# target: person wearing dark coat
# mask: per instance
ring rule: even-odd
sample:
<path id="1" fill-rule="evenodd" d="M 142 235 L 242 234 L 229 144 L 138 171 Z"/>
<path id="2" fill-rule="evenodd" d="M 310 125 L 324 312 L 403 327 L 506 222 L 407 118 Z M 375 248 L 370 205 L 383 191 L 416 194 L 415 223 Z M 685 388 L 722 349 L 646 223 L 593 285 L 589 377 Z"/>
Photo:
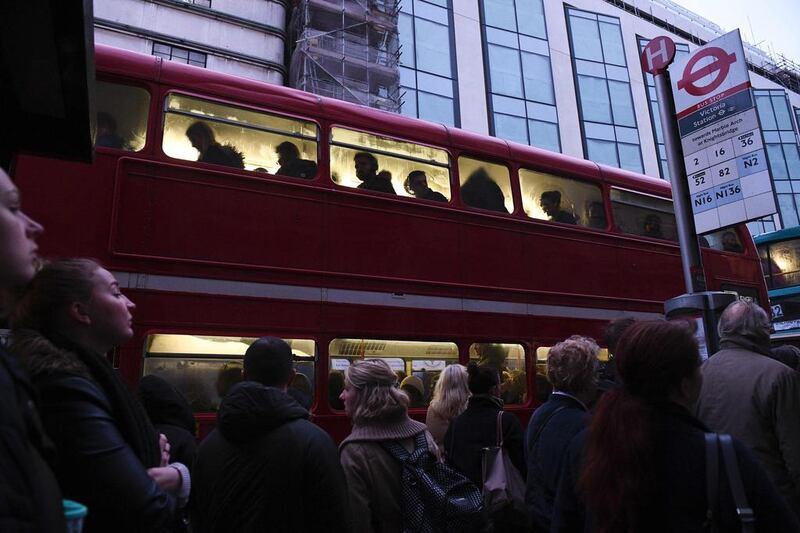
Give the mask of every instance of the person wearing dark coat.
<path id="1" fill-rule="evenodd" d="M 469 388 L 472 395 L 468 401 L 466 410 L 451 421 L 444 438 L 445 454 L 446 462 L 457 469 L 479 487 L 483 487 L 482 458 L 484 448 L 497 445 L 497 425 L 498 413 L 503 410 L 503 402 L 499 397 L 499 376 L 496 369 L 487 365 L 479 365 L 472 361 L 467 367 Z M 503 445 L 513 465 L 525 480 L 526 472 L 523 448 L 523 430 L 518 418 L 511 413 L 504 412 L 501 418 Z M 497 531 L 505 531 L 504 527 L 513 527 L 506 523 L 509 517 L 502 515 L 493 517 Z"/>
<path id="2" fill-rule="evenodd" d="M 373 154 L 366 152 L 359 152 L 354 157 L 356 176 L 362 183 L 358 184 L 358 189 L 387 193 L 397 195 L 391 180 L 391 174 L 385 171 L 378 173 L 378 162 Z"/>
<path id="3" fill-rule="evenodd" d="M 411 194 L 417 199 L 441 202 L 447 202 L 447 198 L 441 193 L 430 188 L 427 182 L 427 176 L 425 172 L 421 170 L 415 170 L 409 173 L 404 183 L 404 187 L 407 193 Z"/>
<path id="4" fill-rule="evenodd" d="M 0 451 L 0 531 L 34 531 L 46 533 L 63 532 L 66 527 L 60 490 L 54 474 L 44 459 L 53 457 L 52 443 L 44 433 L 39 415 L 38 398 L 27 373 L 18 360 L 8 352 L 0 337 Z M 0 169 L 0 291 L 12 290 L 28 283 L 34 275 L 39 262 L 36 240 L 44 229 L 22 211 L 19 192 L 4 170 Z M 6 309 L 0 307 L 0 316 L 5 316 Z"/>
<path id="5" fill-rule="evenodd" d="M 187 499 L 191 485 L 188 471 L 184 465 L 168 465 L 165 447 L 161 448 L 158 435 L 141 406 L 105 356 L 106 352 L 133 336 L 131 311 L 136 307 L 121 293 L 114 276 L 90 259 L 64 259 L 44 265 L 26 288 L 10 319 L 14 341 L 11 350 L 25 365 L 40 397 L 43 423 L 56 448 L 55 473 L 65 497 L 86 505 L 89 509 L 83 532 L 165 532 L 176 526 L 178 502 Z"/>
<path id="6" fill-rule="evenodd" d="M 236 168 L 244 169 L 244 157 L 242 153 L 234 147 L 229 145 L 223 145 L 216 141 L 214 133 L 210 126 L 204 122 L 200 121 L 196 121 L 187 128 L 186 134 L 194 148 L 198 150 L 199 154 L 197 161 Z"/>
<path id="7" fill-rule="evenodd" d="M 286 141 L 279 144 L 276 148 L 276 152 L 278 155 L 278 160 L 279 168 L 276 172 L 277 175 L 281 175 L 306 179 L 313 179 L 317 171 L 317 164 L 313 161 L 300 158 L 300 154 L 299 150 L 295 144 L 288 141 Z"/>
<path id="8" fill-rule="evenodd" d="M 223 399 L 218 412 L 218 425 L 200 445 L 193 475 L 193 494 L 191 508 L 192 528 L 196 533 L 225 532 L 343 532 L 348 530 L 347 490 L 336 447 L 329 435 L 308 420 L 310 414 L 285 392 L 293 374 L 291 348 L 280 339 L 265 336 L 249 347 L 244 358 L 244 382 L 235 385 Z"/>
<path id="9" fill-rule="evenodd" d="M 526 495 L 525 499 L 532 525 L 535 531 L 546 532 L 550 530 L 551 518 L 559 480 L 564 464 L 569 443 L 588 423 L 588 403 L 594 398 L 597 378 L 599 346 L 591 339 L 582 337 L 572 337 L 553 346 L 547 356 L 547 375 L 554 389 L 547 402 L 535 411 L 526 430 L 525 446 L 527 470 Z"/>
<path id="10" fill-rule="evenodd" d="M 461 197 L 465 205 L 472 207 L 504 213 L 508 213 L 505 203 L 505 197 L 502 191 L 498 185 L 491 177 L 485 168 L 481 167 L 472 173 L 463 183 L 461 187 Z"/>
<path id="11" fill-rule="evenodd" d="M 559 484 L 550 532 L 643 531 L 656 533 L 713 531 L 739 533 L 742 528 L 734 503 L 722 453 L 719 449 L 717 498 L 709 503 L 707 496 L 705 437 L 708 429 L 689 413 L 689 409 L 697 399 L 702 381 L 697 343 L 691 331 L 682 322 L 640 321 L 630 326 L 618 341 L 617 370 L 623 386 L 604 394 L 597 406 L 589 427 L 577 435 L 570 445 L 566 465 Z M 755 513 L 755 532 L 799 532 L 800 525 L 762 468 L 744 444 L 734 440 L 735 453 L 748 503 Z"/>
<path id="12" fill-rule="evenodd" d="M 195 460 L 197 444 L 196 440 L 195 421 L 191 408 L 186 400 L 180 392 L 168 382 L 156 375 L 146 375 L 140 381 L 138 387 L 138 397 L 155 428 L 158 432 L 166 436 L 170 445 L 170 459 L 184 464 L 191 470 Z"/>

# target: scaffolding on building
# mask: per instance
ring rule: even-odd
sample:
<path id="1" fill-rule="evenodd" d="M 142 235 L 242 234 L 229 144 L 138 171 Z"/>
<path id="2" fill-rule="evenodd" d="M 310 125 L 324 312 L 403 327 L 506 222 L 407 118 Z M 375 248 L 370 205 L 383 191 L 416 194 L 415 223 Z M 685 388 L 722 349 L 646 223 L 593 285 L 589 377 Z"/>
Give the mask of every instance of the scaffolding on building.
<path id="1" fill-rule="evenodd" d="M 401 106 L 399 63 L 400 49 L 398 35 L 399 0 L 297 0 L 295 4 L 290 23 L 290 38 L 293 43 L 290 65 L 289 85 L 308 92 L 398 113 Z"/>

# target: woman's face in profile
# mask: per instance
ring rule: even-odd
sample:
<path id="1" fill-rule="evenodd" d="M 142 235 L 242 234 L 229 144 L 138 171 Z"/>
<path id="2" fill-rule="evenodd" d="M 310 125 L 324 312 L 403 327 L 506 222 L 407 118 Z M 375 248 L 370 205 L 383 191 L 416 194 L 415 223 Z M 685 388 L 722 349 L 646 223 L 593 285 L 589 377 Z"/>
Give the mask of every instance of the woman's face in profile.
<path id="1" fill-rule="evenodd" d="M 132 325 L 132 312 L 136 306 L 121 292 L 118 282 L 111 273 L 100 267 L 93 276 L 93 285 L 91 298 L 87 305 L 90 318 L 92 330 L 95 336 L 110 347 L 118 346 L 131 338 L 133 334 Z"/>
<path id="2" fill-rule="evenodd" d="M 29 281 L 35 273 L 38 263 L 37 246 L 35 240 L 43 231 L 43 227 L 31 219 L 21 210 L 21 200 L 19 192 L 5 172 L 0 168 L 0 287 L 9 287 L 23 285 Z"/>

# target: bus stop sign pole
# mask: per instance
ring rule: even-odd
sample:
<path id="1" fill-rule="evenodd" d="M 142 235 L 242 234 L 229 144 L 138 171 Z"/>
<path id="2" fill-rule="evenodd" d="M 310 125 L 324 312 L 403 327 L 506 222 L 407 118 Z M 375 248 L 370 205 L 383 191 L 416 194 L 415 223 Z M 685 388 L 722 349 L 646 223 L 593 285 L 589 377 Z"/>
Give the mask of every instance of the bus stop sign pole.
<path id="1" fill-rule="evenodd" d="M 702 352 L 707 356 L 719 351 L 719 340 L 716 334 L 716 326 L 719 314 L 737 297 L 731 293 L 706 291 L 705 279 L 690 201 L 689 189 L 684 168 L 680 137 L 678 132 L 671 86 L 667 69 L 674 59 L 676 50 L 675 44 L 669 37 L 659 36 L 650 41 L 641 53 L 642 68 L 654 76 L 661 123 L 672 187 L 672 192 L 686 294 L 665 301 L 665 314 L 667 319 L 682 317 L 689 318 L 701 318 L 703 326 L 702 331 L 697 327 Z"/>

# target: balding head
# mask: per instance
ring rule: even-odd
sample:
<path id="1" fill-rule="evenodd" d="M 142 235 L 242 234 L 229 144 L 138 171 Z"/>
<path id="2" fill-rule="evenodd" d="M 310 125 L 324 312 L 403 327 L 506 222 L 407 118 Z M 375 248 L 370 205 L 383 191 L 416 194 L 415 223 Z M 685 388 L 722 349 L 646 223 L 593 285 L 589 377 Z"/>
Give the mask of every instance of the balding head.
<path id="1" fill-rule="evenodd" d="M 722 314 L 718 326 L 718 331 L 721 341 L 735 337 L 744 337 L 760 343 L 769 342 L 770 320 L 765 311 L 756 303 L 739 300 L 730 304 Z"/>

